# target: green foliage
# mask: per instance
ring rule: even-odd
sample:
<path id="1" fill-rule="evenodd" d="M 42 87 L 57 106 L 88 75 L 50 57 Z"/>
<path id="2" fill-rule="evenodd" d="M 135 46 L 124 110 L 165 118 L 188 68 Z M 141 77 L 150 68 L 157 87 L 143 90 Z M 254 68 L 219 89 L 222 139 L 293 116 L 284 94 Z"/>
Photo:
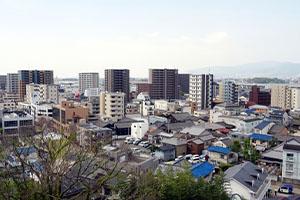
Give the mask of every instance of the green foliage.
<path id="1" fill-rule="evenodd" d="M 219 166 L 219 167 L 223 172 L 227 170 L 229 168 L 235 165 L 233 164 L 229 164 L 221 163 Z"/>
<path id="2" fill-rule="evenodd" d="M 258 77 L 257 77 L 256 78 L 248 79 L 246 80 L 250 83 L 266 84 L 271 83 L 282 84 L 287 83 L 286 81 L 281 79 L 275 78 Z"/>
<path id="3" fill-rule="evenodd" d="M 243 141 L 243 152 L 242 150 L 245 159 L 254 163 L 256 162 L 258 158 L 260 158 L 259 152 L 250 144 L 250 142 L 249 138 L 245 138 Z"/>
<path id="4" fill-rule="evenodd" d="M 223 187 L 224 183 L 224 179 L 223 174 L 216 176 L 213 180 L 208 182 L 202 178 L 200 178 L 197 180 L 193 177 L 192 172 L 187 168 L 181 171 L 175 172 L 171 168 L 164 174 L 159 170 L 155 175 L 153 172 L 149 172 L 145 175 L 138 176 L 136 175 L 130 175 L 127 179 L 119 178 L 121 180 L 115 189 L 118 194 L 119 194 L 121 199 L 142 199 L 149 200 L 156 199 L 165 200 L 174 199 L 191 200 L 195 199 L 210 200 L 225 200 L 229 199 Z"/>
<path id="5" fill-rule="evenodd" d="M 271 147 L 273 147 L 277 145 L 278 143 L 278 139 L 276 137 L 272 137 L 272 140 L 271 138 L 270 143 Z"/>
<path id="6" fill-rule="evenodd" d="M 233 144 L 230 148 L 232 151 L 236 152 L 240 152 L 241 150 L 241 145 L 239 140 L 235 140 L 234 139 Z"/>
<path id="7" fill-rule="evenodd" d="M 180 91 L 180 96 L 184 96 L 186 94 L 188 94 L 182 91 Z"/>

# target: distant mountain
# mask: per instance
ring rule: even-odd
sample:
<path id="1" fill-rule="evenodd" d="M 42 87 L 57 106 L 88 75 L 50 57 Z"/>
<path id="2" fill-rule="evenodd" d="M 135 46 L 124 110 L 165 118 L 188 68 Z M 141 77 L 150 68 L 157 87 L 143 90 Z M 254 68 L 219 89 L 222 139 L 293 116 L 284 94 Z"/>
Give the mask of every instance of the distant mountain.
<path id="1" fill-rule="evenodd" d="M 225 67 L 220 66 L 200 68 L 189 72 L 194 73 L 210 73 L 214 74 L 218 78 L 243 78 L 266 77 L 271 77 L 284 78 L 282 79 L 289 78 L 293 78 L 300 77 L 300 63 L 282 62 L 271 61 L 262 62 L 252 63 L 235 66 L 223 66 Z"/>

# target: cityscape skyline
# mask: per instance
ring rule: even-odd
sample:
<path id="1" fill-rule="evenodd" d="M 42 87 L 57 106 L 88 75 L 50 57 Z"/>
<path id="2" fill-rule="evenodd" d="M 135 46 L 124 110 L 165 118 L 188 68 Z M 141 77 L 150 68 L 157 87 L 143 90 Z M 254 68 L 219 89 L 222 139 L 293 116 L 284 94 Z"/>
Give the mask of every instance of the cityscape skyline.
<path id="1" fill-rule="evenodd" d="M 143 68 L 174 68 L 179 69 L 180 73 L 189 72 L 203 67 L 218 66 L 231 66 L 268 60 L 296 62 L 300 62 L 300 57 L 297 53 L 299 48 L 300 40 L 298 36 L 300 32 L 299 23 L 299 2 L 295 1 L 288 3 L 276 1 L 257 1 L 245 2 L 241 5 L 236 1 L 228 1 L 224 2 L 216 1 L 207 2 L 203 1 L 179 2 L 167 1 L 161 2 L 155 1 L 147 2 L 133 1 L 87 2 L 83 3 L 79 1 L 65 2 L 42 1 L 44 2 L 28 1 L 2 0 L 0 4 L 0 24 L 3 29 L 0 34 L 1 42 L 0 52 L 2 56 L 0 63 L 1 68 L 7 69 L 7 73 L 13 73 L 20 69 L 50 69 L 56 71 L 55 76 L 62 77 L 76 77 L 78 72 L 100 72 L 100 77 L 104 78 L 104 69 L 111 68 L 126 68 L 132 71 L 132 77 L 147 77 L 147 71 Z"/>

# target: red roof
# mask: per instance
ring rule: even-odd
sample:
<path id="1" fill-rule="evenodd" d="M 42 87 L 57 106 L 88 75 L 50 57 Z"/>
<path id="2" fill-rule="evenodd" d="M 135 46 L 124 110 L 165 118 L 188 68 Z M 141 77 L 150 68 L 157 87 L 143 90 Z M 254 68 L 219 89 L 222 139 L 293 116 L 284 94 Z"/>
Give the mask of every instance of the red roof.
<path id="1" fill-rule="evenodd" d="M 219 131 L 221 132 L 228 133 L 232 131 L 229 129 L 224 128 L 220 128 Z"/>

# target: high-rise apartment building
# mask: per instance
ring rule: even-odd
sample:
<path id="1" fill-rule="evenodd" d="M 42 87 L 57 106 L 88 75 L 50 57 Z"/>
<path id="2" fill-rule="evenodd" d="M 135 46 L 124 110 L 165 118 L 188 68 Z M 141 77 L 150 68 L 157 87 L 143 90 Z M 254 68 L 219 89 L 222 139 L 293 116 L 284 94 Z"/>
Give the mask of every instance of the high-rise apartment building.
<path id="1" fill-rule="evenodd" d="M 271 104 L 271 95 L 270 91 L 261 91 L 259 87 L 255 85 L 256 86 L 252 86 L 251 91 L 249 93 L 249 102 L 253 102 L 259 105 L 263 105 L 268 106 Z"/>
<path id="2" fill-rule="evenodd" d="M 150 88 L 150 92 L 149 94 L 151 99 L 178 99 L 179 94 L 178 81 L 178 70 L 176 69 L 149 69 L 149 83 L 151 84 Z"/>
<path id="3" fill-rule="evenodd" d="M 291 109 L 300 109 L 300 88 L 291 88 Z"/>
<path id="4" fill-rule="evenodd" d="M 190 78 L 190 74 L 178 74 L 178 78 L 179 90 L 181 92 L 185 92 L 183 93 L 189 94 L 189 89 L 190 85 L 189 84 Z"/>
<path id="5" fill-rule="evenodd" d="M 6 89 L 7 75 L 0 75 L 0 90 L 5 90 Z"/>
<path id="6" fill-rule="evenodd" d="M 80 93 L 84 93 L 86 89 L 93 88 L 99 88 L 99 73 L 79 73 L 79 89 Z"/>
<path id="7" fill-rule="evenodd" d="M 129 91 L 130 93 L 129 84 L 129 70 L 127 69 L 106 69 L 105 72 L 105 91 L 112 92 L 123 92 L 125 95 L 125 99 L 124 97 L 125 103 L 129 102 Z"/>
<path id="8" fill-rule="evenodd" d="M 213 75 L 211 74 L 201 74 L 199 75 L 190 75 L 190 89 L 189 100 L 193 102 L 196 102 L 197 104 L 198 109 L 205 109 L 212 108 L 213 102 Z"/>
<path id="9" fill-rule="evenodd" d="M 234 81 L 228 80 L 226 80 L 219 84 L 219 99 L 223 101 L 224 102 L 226 102 L 234 104 L 239 102 L 239 98 L 238 100 L 239 95 L 238 90 L 238 86 Z"/>
<path id="10" fill-rule="evenodd" d="M 273 85 L 271 91 L 271 106 L 285 108 L 291 108 L 291 90 L 289 86 L 285 85 Z"/>
<path id="11" fill-rule="evenodd" d="M 121 120 L 124 116 L 124 104 L 125 94 L 120 92 L 114 92 L 116 93 L 110 92 L 104 92 L 100 94 L 100 115 L 102 115 L 106 117 L 108 117 L 113 121 L 115 122 Z"/>
<path id="12" fill-rule="evenodd" d="M 59 100 L 58 92 L 59 86 L 57 85 L 51 84 L 30 84 L 26 85 L 26 100 L 28 103 L 37 104 L 42 102 L 47 103 L 53 103 L 58 104 Z"/>
<path id="13" fill-rule="evenodd" d="M 18 92 L 18 74 L 16 73 L 8 73 L 7 76 L 6 91 L 9 93 L 17 94 Z"/>
<path id="14" fill-rule="evenodd" d="M 53 72 L 52 70 L 19 70 L 18 73 L 18 93 L 19 99 L 23 100 L 26 94 L 26 85 L 31 83 L 38 84 L 52 84 L 54 83 Z"/>

